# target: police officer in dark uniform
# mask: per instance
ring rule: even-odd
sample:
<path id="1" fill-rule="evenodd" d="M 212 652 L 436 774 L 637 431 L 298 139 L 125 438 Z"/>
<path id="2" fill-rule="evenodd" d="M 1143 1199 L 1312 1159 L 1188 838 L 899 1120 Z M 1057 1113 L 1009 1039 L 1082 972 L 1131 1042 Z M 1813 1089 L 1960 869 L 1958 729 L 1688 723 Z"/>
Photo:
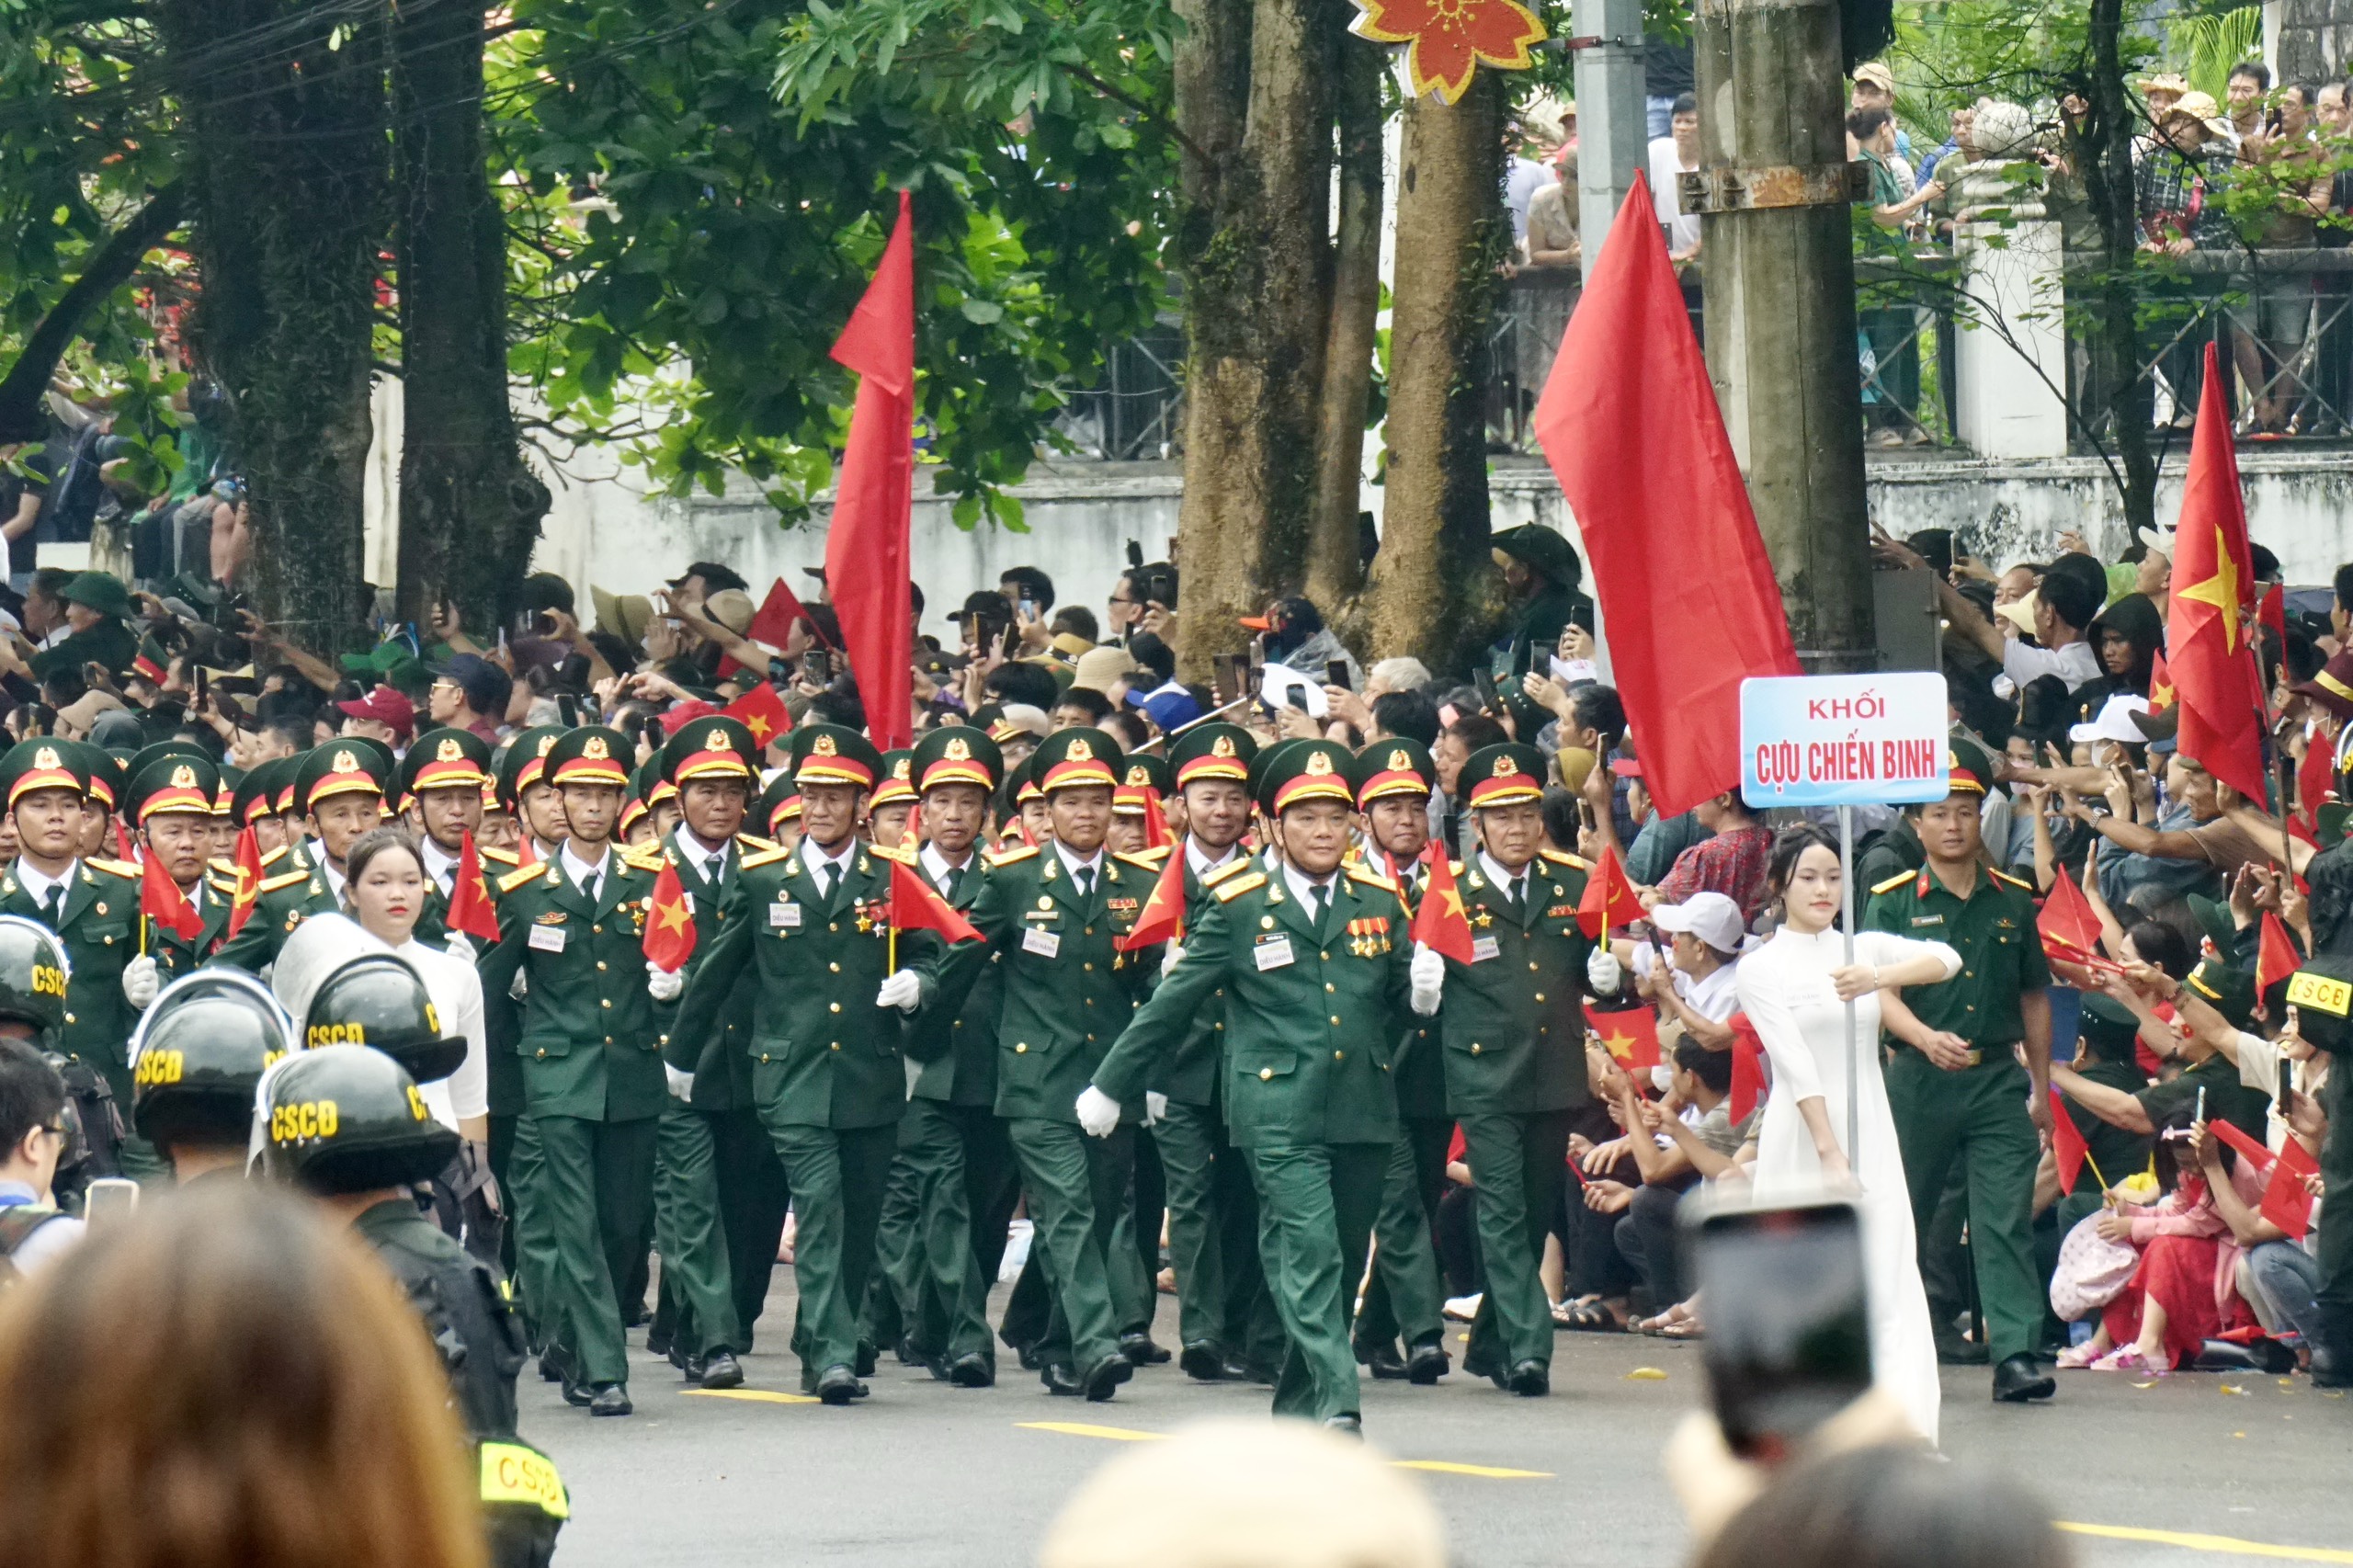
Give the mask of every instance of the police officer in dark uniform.
<path id="1" fill-rule="evenodd" d="M 250 976 L 231 969 L 208 968 L 176 980 L 158 995 L 131 1041 L 132 1120 L 139 1136 L 153 1145 L 180 1184 L 206 1177 L 241 1178 L 244 1172 L 257 1087 L 267 1066 L 287 1052 L 295 1035 L 290 1021 L 269 991 Z"/>
<path id="2" fill-rule="evenodd" d="M 2312 1369 L 2315 1386 L 2326 1389 L 2353 1387 L 2353 959 L 2325 954 L 2312 958 L 2290 980 L 2285 1000 L 2295 1008 L 2300 1038 L 2333 1058 L 2322 1096 L 2329 1125 L 2317 1160 L 2325 1191 L 2336 1200 L 2321 1205 L 2316 1252 L 2322 1277 L 2317 1295 L 2322 1332 L 2313 1346 Z"/>

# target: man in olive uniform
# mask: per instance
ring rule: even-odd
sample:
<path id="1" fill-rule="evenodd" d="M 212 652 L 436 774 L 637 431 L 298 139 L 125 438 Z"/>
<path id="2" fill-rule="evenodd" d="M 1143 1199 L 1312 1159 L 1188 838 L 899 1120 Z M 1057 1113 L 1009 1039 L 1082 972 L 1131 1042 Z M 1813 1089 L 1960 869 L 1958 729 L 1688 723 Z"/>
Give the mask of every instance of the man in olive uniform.
<path id="1" fill-rule="evenodd" d="M 2300 1038 L 2333 1058 L 2321 1097 L 2328 1118 L 2327 1132 L 2317 1160 L 2325 1192 L 2353 1194 L 2353 959 L 2325 954 L 2313 957 L 2290 979 L 2286 1000 L 2296 1008 Z M 2312 1368 L 2314 1385 L 2327 1390 L 2353 1386 L 2353 1201 L 2321 1205 L 2317 1225 L 2317 1254 L 2322 1278 L 2316 1295 L 2322 1331 L 2313 1346 Z"/>
<path id="2" fill-rule="evenodd" d="M 886 1252 L 869 1301 L 870 1341 L 895 1337 L 937 1375 L 960 1387 L 991 1387 L 995 1376 L 995 1345 L 986 1319 L 987 1295 L 996 1278 L 1020 1190 L 1016 1158 L 1003 1121 L 995 1115 L 997 1036 L 1003 1000 L 1001 961 L 993 956 L 953 1011 L 929 1007 L 908 1023 L 909 1054 L 924 1064 L 911 1089 L 882 1220 L 886 1237 L 895 1224 L 904 1243 L 895 1256 Z M 929 732 L 914 750 L 912 775 L 920 797 L 926 841 L 915 856 L 915 869 L 953 908 L 968 912 L 981 896 L 988 868 L 979 848 L 999 777 L 1001 753 L 983 730 L 961 724 Z M 887 1335 L 890 1317 L 899 1320 L 901 1334 Z"/>
<path id="3" fill-rule="evenodd" d="M 403 758 L 398 776 L 399 791 L 407 803 L 404 813 L 415 832 L 428 885 L 414 936 L 420 942 L 442 946 L 451 937 L 447 918 L 467 839 L 477 833 L 483 817 L 483 787 L 490 781 L 491 752 L 483 739 L 469 731 L 442 727 L 419 735 Z M 513 869 L 511 858 L 504 865 L 486 857 L 477 845 L 478 868 L 487 876 Z M 469 958 L 475 956 L 473 939 L 460 935 L 450 949 Z"/>
<path id="4" fill-rule="evenodd" d="M 1973 758 L 1955 755 L 1946 799 L 1907 811 L 1927 857 L 1923 869 L 1873 885 L 1863 927 L 1949 944 L 1961 955 L 1962 971 L 1948 982 L 1883 994 L 1884 1033 L 1893 1052 L 1886 1072 L 1888 1095 L 1918 1229 L 1926 1236 L 1954 1159 L 1964 1162 L 1968 1188 L 1969 1250 L 1986 1329 L 1995 1400 L 2009 1403 L 2051 1397 L 2056 1382 L 2036 1358 L 2045 1298 L 2033 1259 L 2030 1205 L 2044 1135 L 2049 1129 L 2050 980 L 2028 885 L 1981 865 L 1980 814 L 1987 782 Z"/>
<path id="5" fill-rule="evenodd" d="M 131 670 L 139 653 L 139 639 L 127 624 L 136 611 L 122 581 L 108 573 L 85 570 L 76 574 L 58 594 L 64 604 L 69 634 L 52 647 L 34 654 L 28 665 L 30 678 L 38 683 L 56 669 L 77 669 L 93 662 L 119 676 Z"/>
<path id="6" fill-rule="evenodd" d="M 1156 867 L 1104 851 L 1122 755 L 1103 731 L 1081 727 L 1049 734 L 1029 759 L 1053 827 L 1049 846 L 1011 848 L 995 855 L 971 917 L 999 958 L 1005 997 L 998 1035 L 996 1111 L 1007 1121 L 1034 1220 L 1033 1256 L 1040 1256 L 1055 1308 L 1035 1351 L 1044 1383 L 1052 1392 L 1108 1400 L 1133 1369 L 1127 1345 L 1146 1359 L 1155 1352 L 1143 1330 L 1153 1303 L 1129 1220 L 1134 1127 L 1144 1110 L 1141 1085 L 1131 1094 L 1125 1120 L 1093 1140 L 1083 1135 L 1073 1106 L 1158 970 L 1158 949 L 1117 950 L 1157 879 Z M 988 958 L 959 945 L 943 1006 L 954 1007 Z"/>
<path id="7" fill-rule="evenodd" d="M 124 799 L 124 814 L 137 824 L 139 840 L 146 858 L 162 865 L 200 926 L 192 937 L 158 919 L 149 916 L 141 944 L 143 952 L 156 960 L 162 980 L 187 973 L 207 961 L 223 935 L 234 903 L 235 883 L 206 877 L 212 839 L 211 802 L 221 782 L 215 764 L 179 743 L 164 743 L 141 752 Z"/>
<path id="8" fill-rule="evenodd" d="M 69 1088 L 85 1069 L 97 1074 L 127 1119 L 132 1082 L 125 1050 L 139 1014 L 158 990 L 157 967 L 137 960 L 140 869 L 119 861 L 81 858 L 79 846 L 90 774 L 79 750 L 54 739 L 36 736 L 0 756 L 0 781 L 18 844 L 17 858 L 0 875 L 0 914 L 24 915 L 57 934 L 70 960 L 63 1023 L 55 1049 L 65 1058 Z M 165 1170 L 146 1141 L 130 1136 L 121 1149 L 122 1173 L 145 1181 L 162 1178 Z"/>
<path id="9" fill-rule="evenodd" d="M 553 858 L 567 835 L 562 796 L 546 772 L 546 756 L 559 739 L 567 733 L 563 725 L 539 726 L 518 733 L 508 744 L 500 773 L 500 794 L 517 818 L 522 848 L 518 862 L 534 863 Z"/>
<path id="10" fill-rule="evenodd" d="M 1180 1367 L 1201 1381 L 1273 1374 L 1283 1358 L 1283 1330 L 1259 1260 L 1257 1204 L 1246 1162 L 1229 1140 L 1221 1095 L 1227 1022 L 1225 998 L 1220 986 L 1194 1016 L 1182 1041 L 1154 1065 L 1146 1094 L 1162 1096 L 1154 1130 L 1167 1186 L 1169 1253 L 1178 1289 Z M 1252 863 L 1241 843 L 1250 825 L 1249 769 L 1259 750 L 1255 737 L 1239 726 L 1216 722 L 1189 728 L 1171 747 L 1170 761 L 1187 826 L 1175 852 L 1183 857 L 1184 930 L 1193 929 L 1221 881 L 1246 871 Z M 1182 937 L 1169 947 L 1164 968 L 1182 960 Z"/>
<path id="11" fill-rule="evenodd" d="M 1413 996 L 1404 910 L 1393 883 L 1361 867 L 1344 867 L 1354 802 L 1345 747 L 1305 741 L 1265 757 L 1258 793 L 1280 842 L 1283 864 L 1273 871 L 1256 864 L 1216 881 L 1188 936 L 1185 954 L 1102 1062 L 1076 1107 L 1089 1133 L 1108 1132 L 1159 1061 L 1185 1038 L 1197 1013 L 1223 991 L 1228 1004 L 1221 1074 L 1228 1135 L 1247 1162 L 1257 1191 L 1262 1263 L 1290 1344 L 1276 1386 L 1273 1410 L 1358 1431 L 1361 1399 L 1348 1326 L 1353 1291 L 1362 1274 L 1385 1166 L 1399 1135 L 1390 1050 L 1408 1005 L 1435 1009 L 1435 994 Z"/>
<path id="12" fill-rule="evenodd" d="M 880 756 L 861 733 L 816 722 L 792 732 L 790 767 L 803 800 L 806 834 L 798 850 L 779 848 L 744 857 L 722 899 L 719 931 L 685 989 L 665 1053 L 669 1066 L 684 1073 L 698 1064 L 721 1031 L 738 986 L 752 992 L 752 1090 L 793 1193 L 798 1225 L 794 1259 L 800 1302 L 792 1336 L 804 1390 L 829 1405 L 846 1404 L 862 1394 L 858 1316 L 874 1256 L 875 1233 L 906 1095 L 900 1013 L 912 1011 L 938 988 L 939 938 L 928 932 L 900 933 L 892 969 L 889 861 L 862 845 L 858 833 L 861 808 L 879 771 Z"/>
<path id="13" fill-rule="evenodd" d="M 1498 694 L 1511 711 L 1521 734 L 1534 734 L 1548 717 L 1524 693 L 1523 679 L 1529 673 L 1549 674 L 1549 661 L 1565 631 L 1574 624 L 1590 631 L 1594 624 L 1593 602 L 1581 591 L 1582 562 L 1566 538 L 1545 525 L 1529 523 L 1501 531 L 1491 538 L 1491 554 L 1516 602 L 1507 633 L 1491 651 L 1490 665 Z"/>
<path id="14" fill-rule="evenodd" d="M 306 753 L 293 777 L 295 805 L 313 836 L 302 863 L 261 880 L 256 904 L 238 935 L 221 944 L 215 960 L 256 972 L 274 961 L 287 937 L 310 916 L 342 909 L 345 857 L 360 837 L 382 824 L 381 806 L 394 769 L 390 754 L 376 742 L 361 736 L 344 736 Z"/>
<path id="15" fill-rule="evenodd" d="M 630 743 L 616 731 L 593 725 L 566 732 L 544 757 L 546 778 L 562 797 L 567 841 L 551 861 L 512 871 L 500 881 L 500 941 L 480 961 L 485 993 L 505 994 L 518 971 L 527 978 L 517 1040 L 527 1119 L 536 1136 L 537 1168 L 517 1174 L 518 1249 L 549 1248 L 549 1300 L 539 1304 L 540 1325 L 566 1372 L 565 1397 L 599 1415 L 628 1415 L 627 1368 L 617 1285 L 642 1244 L 650 1220 L 658 1116 L 666 1098 L 642 943 L 647 902 L 662 864 L 658 858 L 632 859 L 618 851 L 611 837 L 626 791 Z"/>
<path id="16" fill-rule="evenodd" d="M 1439 1019 L 1415 1017 L 1407 1023 L 1395 1051 L 1392 1077 L 1397 1092 L 1403 1134 L 1384 1174 L 1372 1272 L 1355 1329 L 1356 1354 L 1377 1378 L 1432 1384 L 1449 1371 L 1450 1360 L 1444 1343 L 1443 1289 L 1432 1230 L 1448 1182 L 1444 1168 L 1455 1120 L 1448 1108 Z M 1426 748 L 1411 739 L 1392 738 L 1368 745 L 1356 759 L 1352 779 L 1370 843 L 1364 858 L 1368 868 L 1420 895 L 1418 863 L 1430 836 L 1428 805 L 1436 779 L 1436 767 Z"/>

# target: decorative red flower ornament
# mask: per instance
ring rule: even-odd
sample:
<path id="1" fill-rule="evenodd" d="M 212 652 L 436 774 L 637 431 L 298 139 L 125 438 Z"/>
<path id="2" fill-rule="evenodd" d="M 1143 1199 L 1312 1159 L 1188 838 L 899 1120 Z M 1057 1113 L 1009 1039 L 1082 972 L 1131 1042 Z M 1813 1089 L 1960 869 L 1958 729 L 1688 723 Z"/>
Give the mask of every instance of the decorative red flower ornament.
<path id="1" fill-rule="evenodd" d="M 1413 93 L 1452 104 L 1467 90 L 1478 63 L 1506 69 L 1526 69 L 1532 63 L 1529 47 L 1548 36 L 1545 27 L 1529 9 L 1513 0 L 1352 0 L 1361 13 L 1352 30 L 1361 37 L 1383 44 L 1408 44 L 1407 73 Z"/>

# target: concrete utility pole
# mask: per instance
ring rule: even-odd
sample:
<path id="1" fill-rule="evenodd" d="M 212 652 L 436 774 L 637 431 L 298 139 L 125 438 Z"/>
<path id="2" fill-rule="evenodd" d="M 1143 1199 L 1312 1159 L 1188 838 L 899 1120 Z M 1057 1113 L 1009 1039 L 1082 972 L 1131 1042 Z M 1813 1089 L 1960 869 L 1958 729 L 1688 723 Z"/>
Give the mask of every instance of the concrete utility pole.
<path id="1" fill-rule="evenodd" d="M 1797 649 L 1810 671 L 1824 673 L 1877 668 L 1864 470 L 1850 202 L 1869 190 L 1846 153 L 1839 12 L 1833 0 L 1698 0 L 1695 54 L 1701 134 L 1700 170 L 1684 177 L 1683 210 L 1701 213 L 1706 356 L 1739 466 L 1746 477 L 1763 540 L 1777 568 Z"/>
<path id="2" fill-rule="evenodd" d="M 1585 274 L 1589 277 L 1599 249 L 1646 157 L 1647 137 L 1643 0 L 1574 0 L 1574 26 L 1581 44 L 1574 58 L 1578 116 L 1579 225 Z"/>

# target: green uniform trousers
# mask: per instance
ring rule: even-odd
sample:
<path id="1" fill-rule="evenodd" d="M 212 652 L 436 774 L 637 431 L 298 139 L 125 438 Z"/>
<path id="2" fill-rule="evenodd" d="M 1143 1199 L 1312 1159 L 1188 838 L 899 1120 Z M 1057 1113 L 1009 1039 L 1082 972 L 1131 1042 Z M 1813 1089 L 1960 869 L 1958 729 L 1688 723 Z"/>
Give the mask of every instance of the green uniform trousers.
<path id="1" fill-rule="evenodd" d="M 908 1335 L 924 1354 L 951 1360 L 977 1353 L 994 1369 L 994 1344 L 986 1321 L 987 1297 L 1002 1260 L 1011 1214 L 1019 1198 L 1018 1172 L 1002 1125 L 989 1108 L 911 1099 L 901 1130 L 879 1234 L 876 1277 L 868 1295 L 866 1326 L 869 1341 L 881 1346 Z"/>
<path id="2" fill-rule="evenodd" d="M 662 1258 L 656 1323 L 669 1322 L 671 1345 L 682 1354 L 698 1357 L 737 1347 L 739 1340 L 727 1244 L 720 1215 L 714 1140 L 710 1118 L 674 1097 L 657 1119 L 657 1160 L 654 1190 L 655 1247 Z"/>
<path id="3" fill-rule="evenodd" d="M 1128 1277 L 1139 1272 L 1128 1217 L 1134 1129 L 1121 1125 L 1108 1139 L 1090 1138 L 1074 1122 L 1025 1118 L 1010 1119 L 1007 1130 L 1018 1159 L 1033 1223 L 1031 1262 L 1042 1261 L 1042 1271 L 1053 1305 L 1045 1333 L 1034 1347 L 1040 1364 L 1066 1364 L 1082 1375 L 1116 1353 L 1119 1327 L 1140 1314 Z"/>
<path id="4" fill-rule="evenodd" d="M 1273 1414 L 1317 1420 L 1360 1413 L 1359 1380 L 1348 1329 L 1356 1288 L 1363 1274 L 1391 1146 L 1381 1143 L 1342 1143 L 1243 1150 L 1257 1190 L 1262 1265 L 1289 1342 L 1273 1395 Z"/>
<path id="5" fill-rule="evenodd" d="M 775 1120 L 768 1129 L 790 1185 L 797 1220 L 794 1264 L 799 1302 L 790 1345 L 801 1362 L 802 1392 L 813 1392 L 823 1371 L 835 1366 L 855 1368 L 858 1359 L 858 1313 L 874 1260 L 876 1233 L 897 1136 L 896 1124 L 858 1129 L 835 1129 Z"/>
<path id="6" fill-rule="evenodd" d="M 1926 1236 L 1955 1158 L 1963 1160 L 1966 1174 L 1969 1248 L 1993 1362 L 2037 1349 L 2047 1301 L 2034 1260 L 2031 1219 L 2033 1185 L 2041 1153 L 2040 1136 L 2026 1109 L 2031 1079 L 2005 1047 L 1986 1047 L 1986 1059 L 1978 1066 L 1952 1073 L 1938 1068 L 1915 1050 L 1898 1049 L 1886 1069 L 1887 1091 L 1917 1228 Z"/>
<path id="7" fill-rule="evenodd" d="M 745 1107 L 709 1114 L 720 1217 L 724 1235 L 731 1282 L 737 1351 L 749 1351 L 753 1343 L 754 1326 L 764 1310 L 790 1203 L 790 1187 L 774 1144 L 756 1108 Z"/>
<path id="8" fill-rule="evenodd" d="M 569 1117 L 528 1117 L 526 1122 L 537 1134 L 539 1167 L 521 1187 L 524 1212 L 538 1214 L 537 1241 L 547 1249 L 545 1330 L 551 1342 L 570 1351 L 580 1382 L 626 1383 L 628 1372 L 616 1280 L 623 1277 L 650 1221 L 657 1135 L 654 1119 L 606 1122 Z M 519 1247 L 528 1254 L 535 1240 L 527 1234 Z"/>
<path id="9" fill-rule="evenodd" d="M 1438 1205 L 1444 1194 L 1446 1156 L 1453 1128 L 1453 1118 L 1406 1117 L 1384 1174 L 1380 1211 L 1374 1226 L 1373 1273 L 1356 1325 L 1355 1339 L 1361 1347 L 1394 1344 L 1401 1336 L 1407 1349 L 1443 1339 L 1443 1290 L 1432 1233 Z"/>
<path id="10" fill-rule="evenodd" d="M 2336 1200 L 2321 1205 L 2317 1229 L 2317 1254 L 2322 1279 L 2315 1297 L 2340 1365 L 2353 1360 L 2353 1053 L 2339 1052 L 2333 1058 L 2322 1098 L 2329 1116 L 2329 1131 L 2318 1161 L 2326 1190 Z"/>
<path id="11" fill-rule="evenodd" d="M 926 1264 L 920 1236 L 923 1174 L 919 1167 L 927 1152 L 921 1146 L 926 1134 L 912 1102 L 898 1126 L 896 1148 L 885 1186 L 883 1204 L 877 1228 L 875 1258 L 860 1315 L 860 1342 L 878 1348 L 894 1345 L 906 1335 L 916 1313 L 915 1292 Z"/>
<path id="12" fill-rule="evenodd" d="M 1266 1282 L 1259 1254 L 1257 1203 L 1245 1160 L 1229 1143 L 1218 1108 L 1171 1101 L 1153 1130 L 1165 1178 L 1169 1254 L 1177 1289 L 1179 1343 L 1188 1346 L 1206 1342 L 1271 1367 L 1279 1364 L 1284 1344 L 1282 1325 Z"/>
<path id="13" fill-rule="evenodd" d="M 1484 1294 L 1471 1328 L 1464 1369 L 1481 1375 L 1502 1375 L 1520 1362 L 1533 1360 L 1550 1369 L 1555 1330 L 1540 1271 L 1544 1243 L 1561 1198 L 1573 1111 L 1558 1110 L 1529 1113 L 1472 1113 L 1459 1119 L 1466 1142 L 1465 1160 L 1474 1182 L 1475 1234 L 1484 1276 Z"/>

